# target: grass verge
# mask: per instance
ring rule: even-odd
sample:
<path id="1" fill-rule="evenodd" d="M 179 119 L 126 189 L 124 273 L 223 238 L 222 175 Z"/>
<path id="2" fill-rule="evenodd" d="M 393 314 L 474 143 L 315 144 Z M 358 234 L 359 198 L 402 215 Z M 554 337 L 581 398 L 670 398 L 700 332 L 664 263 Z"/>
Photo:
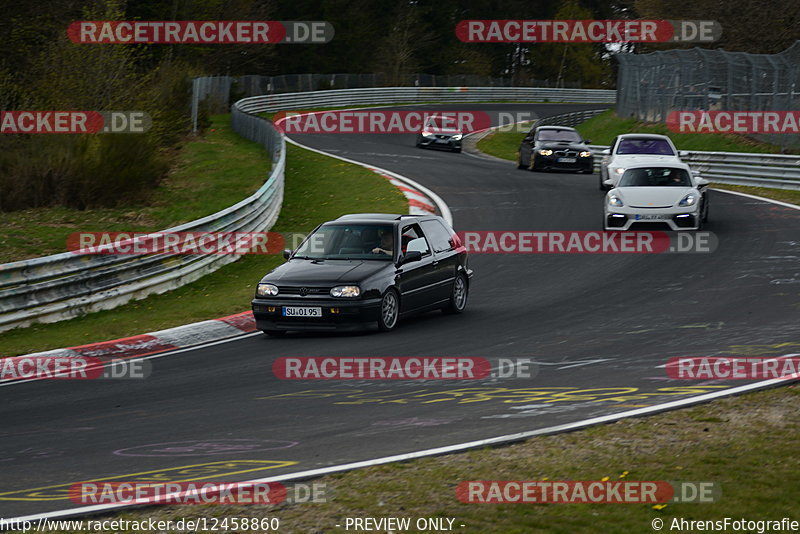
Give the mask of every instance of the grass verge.
<path id="1" fill-rule="evenodd" d="M 623 133 L 636 132 L 654 133 L 669 136 L 679 150 L 776 153 L 780 153 L 780 147 L 758 142 L 740 135 L 704 134 L 677 134 L 670 131 L 662 124 L 648 124 L 639 122 L 633 119 L 623 119 L 615 116 L 612 109 L 587 120 L 576 128 L 584 137 L 591 140 L 593 144 L 609 145 L 615 136 Z M 484 153 L 507 160 L 516 161 L 516 156 L 520 141 L 524 135 L 518 132 L 506 131 L 496 131 L 486 136 L 477 143 L 477 148 Z M 734 190 L 795 204 L 800 203 L 800 192 L 796 191 L 720 184 L 714 183 L 715 188 Z"/>
<path id="2" fill-rule="evenodd" d="M 219 505 L 154 507 L 117 514 L 116 519 L 143 520 L 154 518 L 160 520 L 203 517 L 279 517 L 281 532 L 345 532 L 334 526 L 348 517 L 411 517 L 455 517 L 454 530 L 465 533 L 611 533 L 650 532 L 653 518 L 663 519 L 665 532 L 676 518 L 699 520 L 740 519 L 779 519 L 790 514 L 800 497 L 800 487 L 795 480 L 800 468 L 800 459 L 796 453 L 796 437 L 800 428 L 799 389 L 791 386 L 719 400 L 705 405 L 645 418 L 632 418 L 571 433 L 533 438 L 520 444 L 373 467 L 325 477 L 315 481 L 326 484 L 329 502 L 317 504 L 228 506 Z M 459 482 L 473 480 L 600 480 L 604 478 L 629 480 L 704 481 L 721 484 L 722 497 L 714 504 L 672 504 L 656 507 L 650 504 L 466 504 L 458 501 L 454 491 Z"/>
<path id="3" fill-rule="evenodd" d="M 118 338 L 246 311 L 258 280 L 268 271 L 284 261 L 281 256 L 255 256 L 245 256 L 239 260 L 176 290 L 129 303 L 116 309 L 98 312 L 62 322 L 36 325 L 4 332 L 0 338 L 0 355 L 9 356 Z M 272 232 L 308 231 L 321 222 L 352 212 L 383 212 L 406 213 L 408 207 L 406 198 L 386 180 L 364 168 L 287 144 L 287 163 L 283 209 Z M 190 154 L 202 149 L 208 168 L 230 167 L 232 173 L 245 173 L 249 167 L 252 179 L 264 180 L 266 167 L 262 148 L 229 132 L 224 135 L 230 142 L 212 144 L 206 140 L 192 141 L 187 148 Z M 259 164 L 251 167 L 252 145 L 260 150 Z M 241 190 L 232 204 L 250 194 Z M 216 129 L 223 132 L 229 127 L 224 123 L 217 123 Z"/>
<path id="4" fill-rule="evenodd" d="M 175 158 L 175 162 L 169 174 L 153 192 L 145 204 L 124 206 L 112 209 L 75 210 L 63 208 L 42 208 L 0 213 L 0 263 L 63 252 L 69 234 L 76 231 L 158 231 L 211 214 L 232 205 L 255 192 L 264 181 L 270 167 L 270 158 L 260 145 L 241 138 L 230 129 L 230 115 L 212 116 L 212 123 L 204 137 L 186 141 Z"/>
<path id="5" fill-rule="evenodd" d="M 723 189 L 735 191 L 772 199 L 794 204 L 800 205 L 800 191 L 775 189 L 755 187 L 724 184 L 715 184 L 712 185 L 716 189 Z"/>

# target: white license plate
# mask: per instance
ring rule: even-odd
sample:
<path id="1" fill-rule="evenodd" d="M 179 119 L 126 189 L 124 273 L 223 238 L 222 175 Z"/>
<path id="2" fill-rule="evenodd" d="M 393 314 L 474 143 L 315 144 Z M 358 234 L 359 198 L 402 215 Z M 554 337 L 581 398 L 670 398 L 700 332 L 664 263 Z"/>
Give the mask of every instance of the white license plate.
<path id="1" fill-rule="evenodd" d="M 449 141 L 445 139 L 436 139 L 436 141 L 435 142 L 439 144 L 447 144 Z"/>
<path id="2" fill-rule="evenodd" d="M 563 158 L 558 158 L 558 160 L 557 161 L 561 163 L 574 163 L 576 162 L 576 158 L 561 157 Z"/>
<path id="3" fill-rule="evenodd" d="M 666 220 L 670 219 L 670 216 L 666 215 L 642 215 L 638 214 L 635 216 L 635 220 Z"/>
<path id="4" fill-rule="evenodd" d="M 287 317 L 322 317 L 322 307 L 291 307 L 287 306 L 283 308 L 283 315 Z"/>

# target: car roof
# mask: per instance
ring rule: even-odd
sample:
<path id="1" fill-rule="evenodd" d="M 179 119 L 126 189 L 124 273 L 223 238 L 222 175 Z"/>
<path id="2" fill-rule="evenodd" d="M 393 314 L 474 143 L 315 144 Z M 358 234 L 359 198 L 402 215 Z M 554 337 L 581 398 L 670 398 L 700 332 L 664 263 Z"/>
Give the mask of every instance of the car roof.
<path id="1" fill-rule="evenodd" d="M 333 221 L 328 222 L 347 222 L 370 223 L 389 223 L 403 220 L 418 221 L 438 217 L 434 215 L 393 214 L 379 213 L 359 213 L 355 214 L 348 214 L 341 216 Z"/>
<path id="2" fill-rule="evenodd" d="M 642 161 L 638 162 L 634 160 L 624 166 L 626 169 L 639 168 L 646 168 L 650 167 L 657 168 L 677 168 L 685 170 L 691 174 L 691 169 L 689 165 L 679 161 L 658 162 L 648 161 Z"/>
<path id="3" fill-rule="evenodd" d="M 667 136 L 659 134 L 639 133 L 630 133 L 626 134 L 622 134 L 618 136 L 621 139 L 637 138 L 644 139 L 664 139 L 669 140 L 671 139 Z"/>
<path id="4" fill-rule="evenodd" d="M 543 130 L 548 129 L 553 130 L 557 130 L 566 131 L 564 130 L 573 131 L 578 131 L 574 128 L 565 126 L 549 125 L 542 125 L 544 126 L 539 126 L 535 128 L 538 130 Z"/>

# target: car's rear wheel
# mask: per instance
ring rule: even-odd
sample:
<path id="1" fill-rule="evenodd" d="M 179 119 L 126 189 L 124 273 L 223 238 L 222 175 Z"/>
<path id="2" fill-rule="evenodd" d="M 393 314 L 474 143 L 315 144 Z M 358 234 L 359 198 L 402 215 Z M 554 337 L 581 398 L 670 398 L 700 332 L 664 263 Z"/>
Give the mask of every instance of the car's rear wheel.
<path id="1" fill-rule="evenodd" d="M 605 192 L 609 190 L 609 189 L 604 183 L 604 179 L 602 175 L 602 173 L 600 173 L 599 178 L 599 188 L 600 190 Z"/>
<path id="2" fill-rule="evenodd" d="M 385 293 L 381 301 L 381 306 L 378 321 L 378 326 L 381 331 L 389 331 L 395 328 L 399 317 L 400 306 L 398 293 L 390 287 Z"/>
<path id="3" fill-rule="evenodd" d="M 468 296 L 468 284 L 466 278 L 463 274 L 459 273 L 454 281 L 449 302 L 444 309 L 445 313 L 457 314 L 462 313 L 466 307 Z"/>

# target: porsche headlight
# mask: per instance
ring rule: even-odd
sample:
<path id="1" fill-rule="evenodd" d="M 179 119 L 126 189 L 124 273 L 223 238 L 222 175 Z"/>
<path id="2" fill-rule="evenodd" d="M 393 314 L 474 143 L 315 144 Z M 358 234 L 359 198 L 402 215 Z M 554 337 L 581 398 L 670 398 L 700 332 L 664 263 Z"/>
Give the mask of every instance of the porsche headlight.
<path id="1" fill-rule="evenodd" d="M 592 155 L 591 151 L 583 151 L 581 152 L 580 152 L 579 156 L 583 158 L 591 157 Z"/>
<path id="2" fill-rule="evenodd" d="M 623 201 L 622 200 L 619 196 L 615 195 L 612 195 L 608 197 L 608 202 L 609 206 L 616 207 L 623 207 L 624 205 Z"/>
<path id="3" fill-rule="evenodd" d="M 540 151 L 539 149 L 539 154 L 543 156 L 549 156 L 553 154 L 553 151 L 550 149 L 541 149 Z"/>
<path id="4" fill-rule="evenodd" d="M 259 283 L 257 287 L 257 291 L 256 293 L 258 297 L 274 296 L 278 295 L 278 287 L 272 284 L 266 283 Z"/>
<path id="5" fill-rule="evenodd" d="M 697 199 L 696 195 L 692 193 L 689 193 L 677 204 L 682 207 L 687 207 L 692 206 L 696 203 Z"/>
<path id="6" fill-rule="evenodd" d="M 349 298 L 358 297 L 360 294 L 360 288 L 357 286 L 347 285 L 349 286 L 337 286 L 331 289 L 330 292 L 331 296 L 336 297 Z"/>

